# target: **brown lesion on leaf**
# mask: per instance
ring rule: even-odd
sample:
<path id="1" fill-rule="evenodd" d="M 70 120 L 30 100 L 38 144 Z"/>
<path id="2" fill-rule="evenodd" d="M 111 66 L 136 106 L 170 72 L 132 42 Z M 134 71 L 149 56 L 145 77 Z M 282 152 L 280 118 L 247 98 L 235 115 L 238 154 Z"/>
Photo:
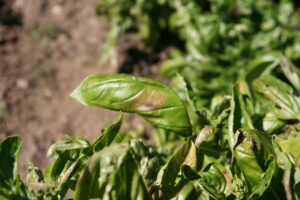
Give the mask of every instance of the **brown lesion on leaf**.
<path id="1" fill-rule="evenodd" d="M 165 107 L 165 104 L 167 99 L 166 95 L 159 91 L 151 89 L 152 88 L 145 87 L 143 90 L 143 91 L 138 97 L 133 100 L 133 106 L 137 111 L 144 112 L 151 111 L 163 108 Z"/>
<path id="2" fill-rule="evenodd" d="M 247 131 L 239 130 L 238 131 L 238 137 L 236 143 L 234 147 L 235 149 L 238 146 L 242 145 L 243 146 L 245 151 L 250 152 L 258 153 L 261 148 L 261 143 L 257 141 L 252 133 Z M 245 144 L 247 143 L 248 145 Z"/>
<path id="3" fill-rule="evenodd" d="M 231 184 L 231 178 L 226 169 L 222 169 L 221 172 L 223 175 L 225 179 L 227 187 L 228 186 L 232 185 Z"/>
<path id="4" fill-rule="evenodd" d="M 144 89 L 140 91 L 137 95 L 130 99 L 122 102 L 117 105 L 119 109 L 128 111 L 137 112 L 147 112 L 165 108 L 167 107 L 166 103 L 169 98 L 167 95 L 160 91 L 154 89 L 150 87 L 145 87 Z"/>
<path id="5" fill-rule="evenodd" d="M 234 147 L 235 148 L 241 144 L 241 142 L 242 144 L 245 138 L 245 136 L 243 132 L 244 131 L 238 130 L 238 136 L 237 141 Z"/>

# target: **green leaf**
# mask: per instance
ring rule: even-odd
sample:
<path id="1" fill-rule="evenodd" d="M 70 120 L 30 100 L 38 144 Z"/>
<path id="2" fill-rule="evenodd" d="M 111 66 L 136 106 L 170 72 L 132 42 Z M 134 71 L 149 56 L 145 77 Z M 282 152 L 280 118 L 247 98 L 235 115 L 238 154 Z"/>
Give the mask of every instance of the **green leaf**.
<path id="1" fill-rule="evenodd" d="M 64 151 L 63 153 L 59 154 L 58 158 L 55 161 L 52 167 L 51 172 L 51 176 L 53 181 L 56 181 L 57 184 L 60 185 L 65 176 L 65 172 L 66 174 L 70 168 L 74 168 L 73 164 L 79 162 L 78 160 L 80 155 L 79 156 L 79 151 Z"/>
<path id="2" fill-rule="evenodd" d="M 285 193 L 287 199 L 290 200 L 295 199 L 294 187 L 293 184 L 294 180 L 293 173 L 293 166 L 287 155 L 282 152 L 280 147 L 277 141 L 277 137 L 273 137 L 273 141 L 272 139 L 274 150 L 276 155 L 276 159 L 278 167 L 281 168 L 284 172 L 283 179 L 282 181 L 284 185 Z"/>
<path id="3" fill-rule="evenodd" d="M 223 199 L 231 193 L 231 187 L 232 179 L 230 171 L 223 166 L 217 163 L 212 163 L 207 166 L 206 166 L 204 170 L 199 173 L 200 178 L 196 183 L 200 185 L 201 188 L 214 198 L 219 199 Z"/>
<path id="4" fill-rule="evenodd" d="M 71 97 L 86 105 L 91 106 L 103 107 L 109 109 L 132 113 L 136 113 L 142 116 L 147 120 L 157 126 L 176 132 L 184 137 L 191 135 L 191 126 L 187 112 L 185 107 L 176 93 L 167 86 L 161 82 L 149 79 L 122 74 L 96 74 L 88 77 L 72 92 Z"/>
<path id="5" fill-rule="evenodd" d="M 188 89 L 189 85 L 188 84 L 180 74 L 177 74 L 177 76 L 173 77 L 170 85 L 178 95 L 184 103 L 186 106 L 187 111 L 192 125 L 193 131 L 194 132 L 198 132 L 197 127 L 198 129 L 199 124 L 203 122 L 204 120 L 200 118 L 197 114 L 197 110 L 196 109 L 195 104 L 191 99 Z"/>
<path id="6" fill-rule="evenodd" d="M 272 112 L 268 112 L 263 119 L 263 130 L 268 133 L 270 134 L 277 133 L 287 124 L 285 122 L 277 118 L 276 114 Z"/>
<path id="7" fill-rule="evenodd" d="M 47 155 L 56 159 L 50 169 L 51 179 L 55 182 L 56 186 L 60 189 L 64 188 L 68 183 L 71 178 L 75 173 L 80 171 L 80 167 L 81 163 L 85 160 L 88 155 L 85 154 L 85 150 L 90 147 L 88 141 L 83 138 L 79 136 L 65 136 L 64 139 L 53 144 L 48 150 Z"/>
<path id="8" fill-rule="evenodd" d="M 224 199 L 229 196 L 232 192 L 232 176 L 230 170 L 218 163 L 210 163 L 201 171 L 197 174 L 196 171 L 185 165 L 182 168 L 183 173 L 186 178 L 192 182 L 189 183 L 191 183 L 197 188 L 199 188 L 209 195 L 215 199 Z"/>
<path id="9" fill-rule="evenodd" d="M 285 139 L 287 140 L 282 139 L 277 141 L 281 148 L 283 153 L 287 155 L 291 158 L 292 161 L 295 166 L 300 166 L 300 150 L 299 146 L 300 142 L 300 137 L 293 137 L 295 138 Z"/>
<path id="10" fill-rule="evenodd" d="M 21 148 L 22 143 L 20 138 L 16 136 L 10 136 L 0 142 L 0 198 L 5 200 L 16 199 L 28 199 L 28 193 L 27 188 L 17 173 L 17 161 L 19 152 Z"/>
<path id="11" fill-rule="evenodd" d="M 174 191 L 175 185 L 175 181 L 177 177 L 180 170 L 180 168 L 183 164 L 184 163 L 187 156 L 189 154 L 192 143 L 190 140 L 187 142 L 177 151 L 160 171 L 157 178 L 156 185 L 160 187 L 161 187 L 164 196 L 167 198 L 174 196 L 176 193 L 176 191 Z"/>
<path id="12" fill-rule="evenodd" d="M 236 199 L 240 200 L 245 199 L 245 198 L 247 195 L 247 187 L 245 181 L 244 181 L 237 176 L 236 175 L 233 177 L 232 186 L 232 192 L 234 195 Z"/>
<path id="13" fill-rule="evenodd" d="M 282 55 L 281 58 L 281 68 L 284 74 L 297 91 L 300 92 L 300 70 L 290 62 L 287 58 Z"/>
<path id="14" fill-rule="evenodd" d="M 220 116 L 224 111 L 226 112 L 230 106 L 230 104 L 231 96 L 227 95 L 228 96 L 220 95 L 221 96 L 217 95 L 219 96 L 214 96 L 212 100 L 211 101 L 210 109 L 211 111 L 211 115 L 215 117 L 216 118 Z"/>
<path id="15" fill-rule="evenodd" d="M 76 200 L 82 200 L 91 198 L 102 197 L 104 193 L 106 187 L 112 187 L 108 183 L 111 178 L 113 173 L 124 161 L 124 159 L 128 153 L 129 149 L 129 145 L 125 144 L 113 144 L 94 154 L 89 160 L 88 164 L 85 168 L 78 181 L 76 185 L 75 193 L 74 198 Z M 98 178 L 101 177 L 101 179 Z"/>
<path id="16" fill-rule="evenodd" d="M 252 130 L 241 129 L 237 131 L 234 149 L 234 157 L 237 161 L 239 167 L 247 184 L 249 193 L 250 191 L 250 197 L 261 196 L 269 186 L 271 182 L 272 178 L 275 173 L 277 168 L 276 163 L 274 150 L 272 146 L 271 140 L 269 136 L 259 131 Z"/>
<path id="17" fill-rule="evenodd" d="M 73 188 L 75 184 L 80 173 L 85 165 L 87 160 L 92 154 L 92 149 L 91 145 L 89 145 L 88 141 L 83 138 L 79 136 L 65 136 L 64 140 L 56 142 L 51 146 L 47 152 L 48 156 L 56 158 L 53 164 L 49 165 L 47 170 L 46 177 L 47 182 L 54 182 L 55 191 L 53 195 L 61 198 L 65 196 L 70 188 Z M 36 190 L 43 190 L 49 193 L 47 185 L 43 184 L 39 184 Z"/>
<path id="18" fill-rule="evenodd" d="M 11 136 L 0 142 L 0 160 L 1 158 L 0 167 L 0 186 L 4 184 L 6 184 L 17 177 L 17 160 L 19 152 L 21 148 L 22 143 L 20 138 L 16 136 Z"/>
<path id="19" fill-rule="evenodd" d="M 189 67 L 196 68 L 197 70 L 198 64 L 197 62 L 191 62 L 184 58 L 175 58 L 177 59 L 172 59 L 164 61 L 160 67 L 160 73 L 168 77 L 170 77 L 175 76 L 177 72 L 179 72 L 182 68 Z"/>
<path id="20" fill-rule="evenodd" d="M 112 144 L 92 156 L 78 181 L 76 186 L 74 200 L 81 200 L 93 198 L 108 199 L 134 199 L 139 198 L 147 200 L 151 198 L 146 186 L 145 180 L 141 176 L 139 173 L 139 166 L 138 162 L 135 158 L 137 157 L 131 148 L 129 144 Z"/>
<path id="21" fill-rule="evenodd" d="M 89 144 L 87 140 L 80 136 L 65 136 L 65 138 L 63 140 L 55 142 L 55 143 L 51 145 L 47 152 L 47 156 L 50 157 L 56 157 L 61 153 L 66 152 L 64 151 L 80 150 L 85 148 L 89 146 Z"/>
<path id="22" fill-rule="evenodd" d="M 275 111 L 277 117 L 284 120 L 300 120 L 300 99 L 297 95 L 296 97 L 293 93 L 293 89 L 290 86 L 276 78 L 272 76 L 265 76 L 254 81 L 254 85 L 257 91 L 264 94 L 264 95 L 276 104 L 281 109 Z"/>
<path id="23" fill-rule="evenodd" d="M 249 114 L 245 104 L 244 97 L 241 93 L 240 90 L 240 85 L 239 83 L 235 83 L 233 87 L 232 94 L 232 96 L 230 106 L 231 111 L 228 119 L 229 133 L 229 144 L 231 149 L 233 149 L 235 137 L 235 132 L 240 128 L 253 128 L 253 125 L 252 120 Z"/>
<path id="24" fill-rule="evenodd" d="M 98 139 L 91 145 L 93 147 L 93 151 L 96 152 L 100 151 L 102 149 L 107 146 L 108 146 L 112 143 L 114 139 L 117 135 L 121 127 L 122 123 L 122 119 L 123 119 L 122 115 L 120 115 L 119 119 L 108 127 L 103 131 L 103 135 Z"/>
<path id="25" fill-rule="evenodd" d="M 144 200 L 151 200 L 152 198 L 146 186 L 146 184 L 143 178 L 139 173 L 135 171 L 134 175 L 133 176 L 132 184 L 131 195 L 131 200 L 137 200 L 135 199 Z"/>
<path id="26" fill-rule="evenodd" d="M 198 149 L 201 145 L 201 144 L 215 133 L 215 128 L 214 128 L 211 126 L 204 126 L 202 130 L 201 128 L 201 130 L 197 136 L 195 140 L 195 145 Z"/>
<path id="27" fill-rule="evenodd" d="M 110 199 L 114 200 L 115 199 L 128 199 L 133 200 L 137 199 L 146 200 L 150 200 L 152 199 L 146 186 L 145 182 L 141 176 L 138 172 L 138 166 L 134 159 L 133 160 L 132 154 L 128 154 L 128 158 L 123 162 L 113 175 L 112 179 L 109 184 L 109 185 L 114 186 L 119 185 L 119 187 L 115 187 L 113 191 L 109 194 L 106 193 L 105 196 L 110 196 Z"/>
<path id="28" fill-rule="evenodd" d="M 157 178 L 156 185 L 160 187 L 161 187 L 163 194 L 166 198 L 174 197 L 178 191 L 177 191 L 179 187 L 180 183 L 176 184 L 176 179 L 179 174 L 181 166 L 186 165 L 196 170 L 197 169 L 201 168 L 203 158 L 202 157 L 202 156 L 197 150 L 193 142 L 189 140 L 170 158 L 170 159 L 160 171 Z"/>
<path id="29" fill-rule="evenodd" d="M 51 195 L 51 192 L 53 192 L 51 187 L 44 182 L 44 177 L 42 171 L 37 167 L 32 164 L 34 163 L 29 162 L 28 167 L 28 171 L 27 175 L 26 182 L 28 186 L 29 192 L 31 199 L 36 199 L 34 198 L 42 199 L 47 195 Z"/>
<path id="30" fill-rule="evenodd" d="M 36 183 L 43 182 L 44 180 L 44 178 L 42 172 L 38 167 L 34 166 L 35 165 L 31 162 L 29 162 L 28 165 L 28 170 L 27 168 L 28 172 L 27 177 L 27 182 L 32 183 Z"/>
<path id="31" fill-rule="evenodd" d="M 179 191 L 174 199 L 175 200 L 186 200 L 197 199 L 199 196 L 199 192 L 197 192 L 193 184 L 189 183 L 190 184 L 187 184 Z"/>
<path id="32" fill-rule="evenodd" d="M 278 65 L 280 61 L 278 57 L 281 55 L 277 52 L 273 52 L 275 53 L 270 53 L 260 56 L 254 60 L 250 62 L 248 66 L 247 67 L 246 71 L 243 77 L 247 82 L 251 87 L 251 85 L 252 81 L 260 77 L 261 76 L 269 74 L 271 70 L 272 70 Z"/>

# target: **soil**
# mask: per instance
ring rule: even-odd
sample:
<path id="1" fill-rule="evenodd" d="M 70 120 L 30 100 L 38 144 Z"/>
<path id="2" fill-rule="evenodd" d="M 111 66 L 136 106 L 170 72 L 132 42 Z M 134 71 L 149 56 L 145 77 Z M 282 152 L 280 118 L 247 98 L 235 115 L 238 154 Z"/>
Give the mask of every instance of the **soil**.
<path id="1" fill-rule="evenodd" d="M 108 19 L 96 17 L 95 12 L 95 6 L 99 0 L 79 1 L 51 0 L 10 0 L 0 0 L 0 141 L 8 136 L 15 135 L 22 136 L 23 146 L 19 161 L 20 172 L 24 177 L 28 160 L 32 160 L 36 165 L 43 169 L 50 162 L 46 157 L 46 151 L 53 142 L 61 139 L 66 135 L 81 135 L 91 141 L 98 136 L 102 127 L 116 119 L 117 113 L 103 109 L 86 107 L 76 102 L 69 97 L 70 92 L 87 76 L 94 73 L 109 73 L 124 72 L 149 76 L 157 73 L 157 67 L 148 68 L 143 66 L 151 64 L 155 65 L 159 60 L 160 54 L 153 59 L 147 60 L 140 59 L 139 56 L 128 59 L 132 54 L 136 55 L 135 51 L 140 52 L 139 48 L 143 49 L 135 34 L 128 34 L 120 40 L 121 47 L 116 55 L 107 63 L 100 63 L 101 48 L 104 43 L 109 26 Z M 148 54 L 141 54 L 146 58 Z M 131 65 L 138 59 L 135 65 Z"/>

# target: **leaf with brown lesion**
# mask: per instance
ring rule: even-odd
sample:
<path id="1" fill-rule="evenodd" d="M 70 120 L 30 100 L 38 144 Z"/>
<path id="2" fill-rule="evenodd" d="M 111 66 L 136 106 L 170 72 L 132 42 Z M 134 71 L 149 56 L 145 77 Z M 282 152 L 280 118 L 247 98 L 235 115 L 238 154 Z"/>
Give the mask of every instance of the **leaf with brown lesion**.
<path id="1" fill-rule="evenodd" d="M 113 110 L 132 113 L 136 113 L 144 117 L 147 121 L 159 127 L 173 131 L 183 136 L 190 136 L 192 130 L 190 121 L 185 106 L 176 93 L 168 86 L 158 81 L 150 79 L 123 74 L 95 74 L 88 77 L 72 92 L 71 97 L 84 104 L 90 106 L 102 107 Z"/>

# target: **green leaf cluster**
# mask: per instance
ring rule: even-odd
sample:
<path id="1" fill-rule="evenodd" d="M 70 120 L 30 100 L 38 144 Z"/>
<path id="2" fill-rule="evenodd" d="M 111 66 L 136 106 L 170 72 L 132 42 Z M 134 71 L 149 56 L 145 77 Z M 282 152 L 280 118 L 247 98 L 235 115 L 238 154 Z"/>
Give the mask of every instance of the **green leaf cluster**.
<path id="1" fill-rule="evenodd" d="M 87 106 L 100 107 L 124 113 L 137 114 L 153 125 L 153 130 L 149 134 L 125 133 L 120 131 L 123 119 L 122 115 L 113 123 L 102 130 L 102 134 L 91 143 L 79 136 L 67 136 L 50 147 L 47 154 L 53 161 L 44 173 L 32 163 L 28 163 L 28 174 L 26 180 L 21 179 L 17 171 L 18 154 L 21 148 L 21 140 L 17 137 L 9 137 L 0 142 L 0 199 L 49 199 L 53 200 L 66 199 L 71 196 L 76 200 L 93 199 L 188 200 L 200 199 L 207 200 L 217 199 L 262 200 L 274 199 L 283 200 L 300 200 L 300 71 L 296 65 L 299 61 L 299 34 L 294 2 L 288 0 L 272 1 L 231 0 L 227 1 L 207 0 L 200 1 L 190 0 L 157 0 L 153 1 L 135 0 L 105 0 L 98 4 L 97 13 L 110 16 L 112 28 L 107 41 L 107 56 L 116 43 L 118 36 L 135 25 L 143 39 L 150 44 L 155 44 L 165 28 L 171 31 L 185 43 L 185 49 L 171 51 L 170 58 L 161 65 L 160 72 L 171 80 L 169 85 L 151 79 L 122 74 L 95 74 L 84 79 L 72 93 L 70 97 Z M 142 136 L 148 137 L 148 140 L 141 140 Z"/>

